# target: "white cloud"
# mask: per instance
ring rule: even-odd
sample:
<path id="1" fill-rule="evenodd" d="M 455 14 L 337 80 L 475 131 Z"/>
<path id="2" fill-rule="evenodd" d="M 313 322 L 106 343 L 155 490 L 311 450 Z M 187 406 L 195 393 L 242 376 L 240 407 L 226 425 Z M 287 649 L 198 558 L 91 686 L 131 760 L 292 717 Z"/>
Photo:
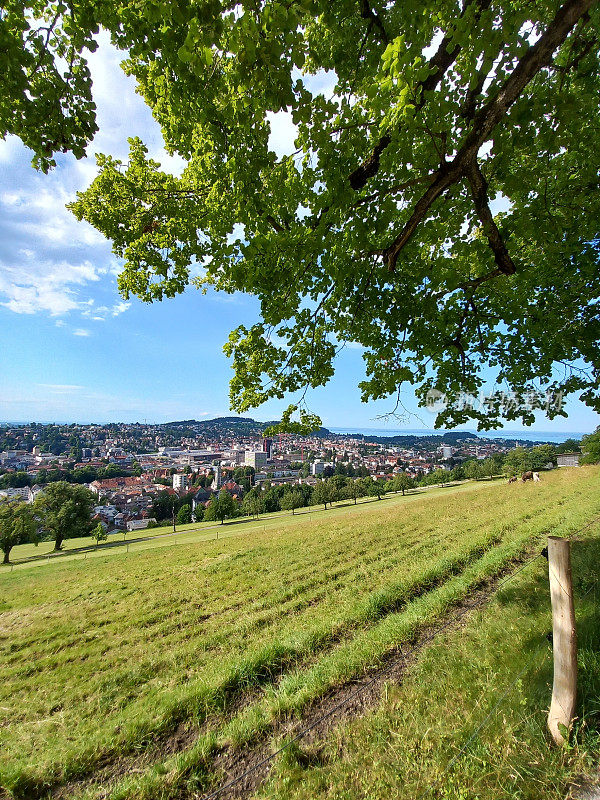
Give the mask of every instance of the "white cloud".
<path id="1" fill-rule="evenodd" d="M 95 321 L 99 321 L 104 322 L 110 316 L 115 317 L 127 311 L 130 307 L 132 303 L 123 301 L 118 302 L 111 306 L 103 305 L 95 306 L 93 301 L 88 301 L 89 307 L 83 311 L 82 315 Z"/>
<path id="2" fill-rule="evenodd" d="M 62 394 L 70 394 L 84 389 L 84 387 L 80 385 L 68 384 L 53 384 L 41 383 L 36 385 L 53 393 Z"/>
<path id="3" fill-rule="evenodd" d="M 74 287 L 84 286 L 89 283 L 99 281 L 102 273 L 87 260 L 77 265 L 64 261 L 57 263 L 36 261 L 30 257 L 26 257 L 27 263 L 16 266 L 9 266 L 0 262 L 0 297 L 5 298 L 0 304 L 16 313 L 23 314 L 34 314 L 40 312 L 46 312 L 53 316 L 61 316 L 73 311 L 90 307 L 94 301 L 89 298 L 84 299 L 74 291 Z"/>
<path id="4" fill-rule="evenodd" d="M 3 205 L 12 206 L 18 205 L 20 202 L 20 197 L 19 193 L 15 192 L 5 192 L 0 195 L 0 201 Z"/>
<path id="5" fill-rule="evenodd" d="M 125 312 L 130 308 L 131 304 L 130 302 L 119 302 L 113 306 L 112 311 L 112 316 L 117 316 Z"/>
<path id="6" fill-rule="evenodd" d="M 27 286 L 9 285 L 3 282 L 2 276 L 0 276 L 0 292 L 9 298 L 0 304 L 13 312 L 21 314 L 33 314 L 43 311 L 49 312 L 51 316 L 55 316 L 65 314 L 78 308 L 79 304 L 74 298 L 71 292 L 62 288 L 58 289 L 49 285 L 41 286 Z"/>
<path id="7" fill-rule="evenodd" d="M 80 337 L 88 337 L 92 334 L 91 333 L 88 329 L 78 328 L 73 331 L 73 335 Z"/>
<path id="8" fill-rule="evenodd" d="M 31 153 L 14 136 L 0 142 L 0 161 L 2 168 L 0 191 L 0 304 L 15 313 L 24 314 L 44 313 L 57 317 L 77 313 L 99 321 L 125 313 L 130 304 L 118 300 L 115 277 L 121 269 L 107 241 L 87 223 L 78 221 L 64 206 L 75 197 L 75 193 L 86 188 L 97 173 L 95 154 L 102 151 L 126 159 L 129 151 L 127 137 L 138 135 L 147 143 L 151 156 L 162 163 L 165 169 L 180 173 L 185 165 L 181 158 L 169 156 L 164 150 L 160 129 L 142 98 L 135 93 L 135 81 L 124 74 L 119 65 L 125 55 L 111 46 L 108 35 L 101 33 L 99 49 L 90 58 L 94 99 L 97 105 L 99 132 L 88 149 L 88 157 L 78 161 L 70 154 L 57 156 L 57 167 L 46 176 L 31 168 Z"/>

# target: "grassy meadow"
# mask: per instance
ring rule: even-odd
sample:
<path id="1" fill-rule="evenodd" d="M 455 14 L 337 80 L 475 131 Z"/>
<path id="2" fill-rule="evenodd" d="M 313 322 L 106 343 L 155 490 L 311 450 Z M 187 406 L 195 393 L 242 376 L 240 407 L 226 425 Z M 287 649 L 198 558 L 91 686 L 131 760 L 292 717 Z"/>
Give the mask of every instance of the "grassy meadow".
<path id="1" fill-rule="evenodd" d="M 117 547 L 83 561 L 75 556 L 0 573 L 0 787 L 16 798 L 151 798 L 190 797 L 218 784 L 219 774 L 211 769 L 211 755 L 225 744 L 242 747 L 269 733 L 279 718 L 292 718 L 333 687 L 353 679 L 443 615 L 454 604 L 550 534 L 568 535 L 600 515 L 600 479 L 597 467 L 546 473 L 541 484 L 472 483 L 418 496 L 396 498 L 236 527 L 237 533 L 215 541 L 198 532 L 144 544 L 128 553 Z M 357 754 L 359 735 L 378 754 L 369 765 L 373 798 L 392 796 L 385 787 L 399 767 L 391 757 L 384 731 L 393 729 L 398 700 L 389 699 L 376 714 L 357 721 L 346 755 L 310 769 L 290 751 L 263 792 L 277 797 L 366 796 L 348 777 L 353 768 Z M 520 641 L 531 625 L 548 624 L 547 594 L 538 575 L 539 597 L 524 610 L 496 601 L 510 614 L 487 631 L 486 610 L 469 627 L 469 638 L 461 652 L 466 660 L 469 646 L 485 661 L 481 685 L 497 686 L 519 666 Z M 437 642 L 419 661 L 400 693 L 407 692 L 405 707 L 435 708 L 447 698 L 459 709 L 461 693 L 475 694 L 479 685 L 453 662 L 443 680 L 444 649 Z M 412 757 L 426 727 L 412 726 L 399 746 L 405 751 L 402 770 L 418 769 Z M 448 717 L 430 736 L 453 740 L 456 725 Z M 182 737 L 179 753 L 164 745 L 175 732 Z M 519 585 L 527 588 L 532 577 L 524 572 Z M 448 674 L 462 681 L 448 686 Z"/>
<path id="2" fill-rule="evenodd" d="M 314 798 L 412 800 L 565 800 L 568 786 L 586 776 L 598 780 L 600 744 L 600 524 L 595 525 L 595 538 L 573 542 L 572 554 L 578 638 L 578 708 L 570 744 L 565 752 L 549 744 L 546 723 L 552 684 L 552 648 L 546 636 L 552 627 L 548 595 L 547 562 L 540 558 L 501 588 L 490 604 L 472 614 L 465 627 L 440 635 L 425 652 L 400 686 L 389 683 L 378 710 L 336 728 L 319 747 L 295 742 L 278 758 L 269 782 L 257 795 L 270 800 L 310 800 Z"/>
<path id="3" fill-rule="evenodd" d="M 212 521 L 177 525 L 175 536 L 170 523 L 153 528 L 127 532 L 120 531 L 111 533 L 107 541 L 98 544 L 91 535 L 64 540 L 61 553 L 54 553 L 54 541 L 43 541 L 37 544 L 29 543 L 16 546 L 11 551 L 11 566 L 0 565 L 0 575 L 4 571 L 34 564 L 44 567 L 47 561 L 84 560 L 113 553 L 120 554 L 123 548 L 130 551 L 185 543 L 243 535 L 270 527 L 277 529 L 292 514 L 288 510 L 262 514 L 258 518 L 240 517 L 227 520 L 223 524 Z M 403 500 L 420 497 L 424 494 L 431 495 L 445 493 L 450 486 L 459 487 L 465 483 L 457 483 L 440 486 L 420 487 L 407 493 Z M 292 516 L 307 518 L 325 511 L 322 505 L 299 508 Z M 343 500 L 326 509 L 329 516 L 344 512 L 353 501 Z M 357 498 L 357 506 L 378 502 L 376 498 Z M 392 503 L 399 498 L 394 493 L 384 496 L 383 501 Z"/>

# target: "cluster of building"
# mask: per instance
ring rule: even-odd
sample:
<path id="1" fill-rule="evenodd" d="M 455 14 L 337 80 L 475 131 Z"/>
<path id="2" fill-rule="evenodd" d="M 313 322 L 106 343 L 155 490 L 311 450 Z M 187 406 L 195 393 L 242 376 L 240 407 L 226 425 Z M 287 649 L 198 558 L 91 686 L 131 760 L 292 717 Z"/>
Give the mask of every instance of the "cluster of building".
<path id="1" fill-rule="evenodd" d="M 30 486 L 0 489 L 0 495 L 32 502 L 43 487 L 36 482 L 42 469 L 64 470 L 105 469 L 110 463 L 128 475 L 89 481 L 89 488 L 99 497 L 94 516 L 109 528 L 128 530 L 146 527 L 153 518 L 155 498 L 162 492 L 180 499 L 185 497 L 195 509 L 199 503 L 207 505 L 211 498 L 223 489 L 241 501 L 245 490 L 239 478 L 240 467 L 250 467 L 247 478 L 251 485 L 316 483 L 319 478 L 330 475 L 342 464 L 346 475 L 390 478 L 401 472 L 417 477 L 439 469 L 449 470 L 459 462 L 470 459 L 485 459 L 497 453 L 504 453 L 521 442 L 485 439 L 469 434 L 453 436 L 450 442 L 438 437 L 406 437 L 410 442 L 333 434 L 324 429 L 312 436 L 285 435 L 274 439 L 262 436 L 261 423 L 233 418 L 203 422 L 173 423 L 169 425 L 91 425 L 45 426 L 37 424 L 0 428 L 0 474 L 13 471 L 25 473 Z M 577 454 L 565 454 L 565 463 L 576 463 Z"/>

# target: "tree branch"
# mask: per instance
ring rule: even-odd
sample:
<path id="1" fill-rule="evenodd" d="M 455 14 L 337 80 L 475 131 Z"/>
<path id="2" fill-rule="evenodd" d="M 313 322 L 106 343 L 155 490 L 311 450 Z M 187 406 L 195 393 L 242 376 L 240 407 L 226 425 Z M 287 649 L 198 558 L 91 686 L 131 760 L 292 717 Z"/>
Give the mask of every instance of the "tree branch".
<path id="1" fill-rule="evenodd" d="M 466 168 L 466 176 L 470 186 L 476 212 L 483 226 L 484 231 L 495 257 L 495 261 L 499 270 L 504 274 L 509 275 L 516 273 L 516 268 L 512 260 L 495 222 L 489 206 L 489 202 L 487 190 L 487 182 L 475 158 Z"/>
<path id="2" fill-rule="evenodd" d="M 400 233 L 383 254 L 390 271 L 394 270 L 400 252 L 410 239 L 437 198 L 465 175 L 467 169 L 476 157 L 479 149 L 527 85 L 541 69 L 550 63 L 554 52 L 564 41 L 578 21 L 598 0 L 568 0 L 557 12 L 554 18 L 538 41 L 528 49 L 500 90 L 475 116 L 472 129 L 466 137 L 462 146 L 453 160 L 442 165 L 430 187 L 417 203 L 410 218 Z"/>
<path id="3" fill-rule="evenodd" d="M 370 20 L 380 31 L 383 42 L 387 45 L 389 42 L 389 38 L 382 21 L 381 17 L 370 6 L 368 0 L 360 0 L 360 4 L 361 8 L 360 13 L 362 18 Z"/>
<path id="4" fill-rule="evenodd" d="M 411 179 L 399 184 L 395 184 L 387 188 L 383 188 L 365 197 L 364 197 L 352 204 L 351 208 L 357 208 L 383 196 L 403 191 L 419 184 L 429 182 L 434 179 L 435 173 Z"/>
<path id="5" fill-rule="evenodd" d="M 457 43 L 452 49 L 451 44 L 451 36 L 447 34 L 443 38 L 436 52 L 429 60 L 427 64 L 431 71 L 427 78 L 419 82 L 415 88 L 415 95 L 418 99 L 414 106 L 418 112 L 425 104 L 425 93 L 432 91 L 436 88 L 446 72 L 453 63 L 461 50 L 461 46 Z M 379 140 L 373 149 L 372 154 L 356 169 L 349 176 L 350 185 L 355 191 L 363 188 L 369 179 L 379 170 L 379 157 L 391 142 L 390 134 L 385 134 Z M 466 0 L 458 18 L 462 18 L 470 5 L 477 3 L 479 7 L 477 16 L 490 5 L 491 0 Z"/>

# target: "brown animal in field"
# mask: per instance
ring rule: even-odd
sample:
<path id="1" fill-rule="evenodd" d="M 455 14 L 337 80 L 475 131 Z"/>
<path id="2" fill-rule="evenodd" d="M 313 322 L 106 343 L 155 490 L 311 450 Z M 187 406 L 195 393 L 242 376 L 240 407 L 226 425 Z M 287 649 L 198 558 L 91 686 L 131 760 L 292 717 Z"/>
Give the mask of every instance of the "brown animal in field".
<path id="1" fill-rule="evenodd" d="M 517 476 L 511 476 L 512 477 L 509 477 L 508 481 L 509 485 L 511 483 L 517 482 Z"/>
<path id="2" fill-rule="evenodd" d="M 530 480 L 532 481 L 534 480 L 532 471 L 527 471 L 523 473 L 521 478 L 522 482 L 525 482 Z"/>

